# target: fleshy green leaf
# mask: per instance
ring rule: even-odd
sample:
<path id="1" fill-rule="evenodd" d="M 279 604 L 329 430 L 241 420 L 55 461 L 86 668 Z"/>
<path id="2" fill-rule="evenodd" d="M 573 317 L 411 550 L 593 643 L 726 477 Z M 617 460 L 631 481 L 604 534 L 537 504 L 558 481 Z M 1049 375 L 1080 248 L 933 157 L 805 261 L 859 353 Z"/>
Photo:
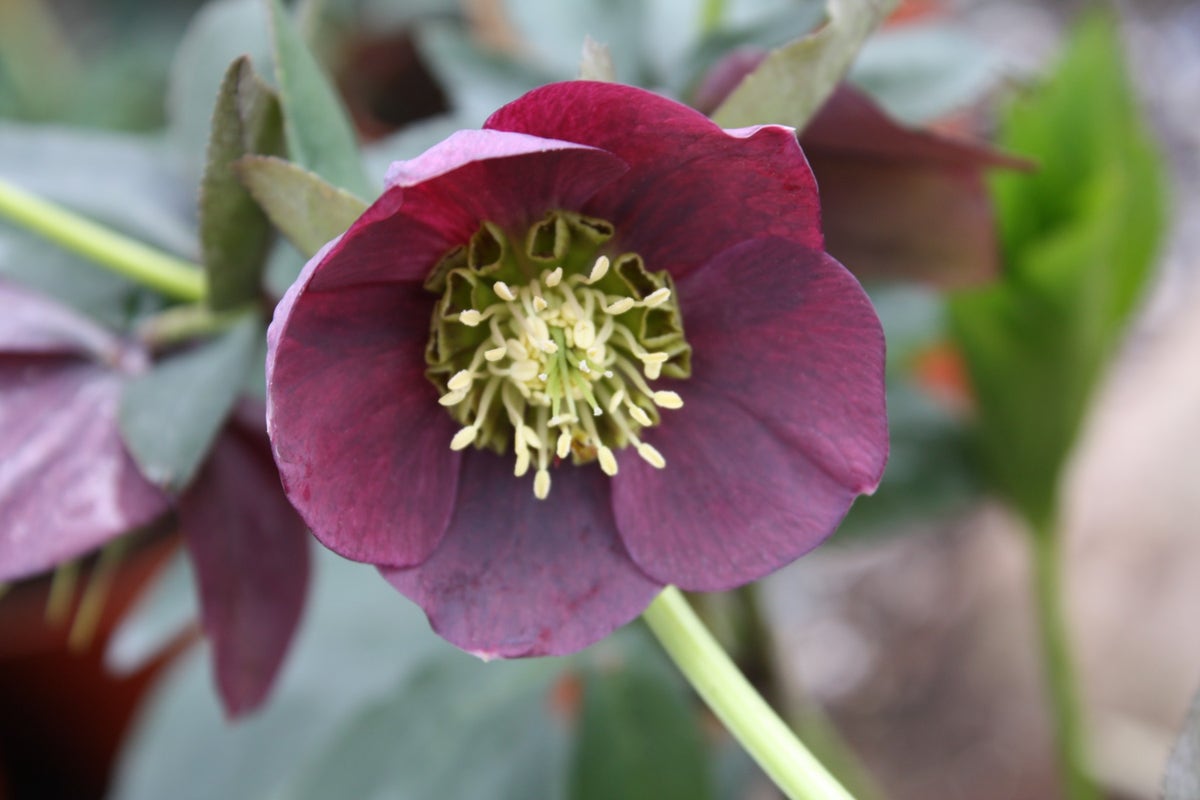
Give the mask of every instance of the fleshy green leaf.
<path id="1" fill-rule="evenodd" d="M 292 159 L 335 185 L 363 197 L 373 197 L 376 193 L 363 172 L 354 131 L 331 83 L 298 33 L 279 0 L 266 0 L 269 11 L 275 69 L 290 153 Z"/>
<path id="2" fill-rule="evenodd" d="M 163 360 L 148 372 L 130 381 L 123 392 L 120 413 L 121 432 L 130 451 L 147 479 L 169 490 L 179 490 L 185 487 L 208 451 L 245 382 L 263 333 L 261 324 L 256 315 L 248 314 L 223 334 L 182 354 Z"/>
<path id="3" fill-rule="evenodd" d="M 733 128 L 759 124 L 776 123 L 802 128 L 842 80 L 866 38 L 897 4 L 898 0 L 828 0 L 826 24 L 813 33 L 771 52 L 758 68 L 745 78 L 714 113 L 713 118 L 721 127 Z"/>
<path id="4" fill-rule="evenodd" d="M 277 158 L 248 156 L 236 165 L 242 181 L 270 219 L 301 253 L 310 258 L 328 241 L 344 232 L 367 208 L 367 204 L 355 196 L 327 183 L 317 175 L 289 162 Z"/>
<path id="5" fill-rule="evenodd" d="M 618 797 L 627 800 L 706 800 L 715 796 L 707 752 L 698 727 L 698 720 L 679 679 L 651 662 L 645 661 L 618 669 L 594 667 L 585 672 L 582 711 L 573 758 L 570 785 L 570 800 L 605 800 Z"/>
<path id="6" fill-rule="evenodd" d="M 978 454 L 990 486 L 1037 526 L 1051 524 L 1060 474 L 1104 366 L 1117 346 L 1150 272 L 1164 225 L 1163 175 L 1160 160 L 1143 126 L 1120 59 L 1120 45 L 1110 19 L 1094 17 L 1077 31 L 1056 73 L 1043 88 L 1011 111 L 1003 126 L 1001 146 L 1040 162 L 1041 170 L 1033 175 L 1003 174 L 995 182 L 1006 274 L 997 285 L 957 295 L 950 304 L 952 331 L 965 357 L 978 407 Z"/>
<path id="7" fill-rule="evenodd" d="M 400 685 L 397 690 L 344 727 L 327 750 L 304 769 L 287 795 L 301 800 L 321 800 L 336 796 L 383 800 L 446 800 L 560 798 L 565 750 L 562 732 L 549 715 L 548 692 L 564 661 L 547 659 L 486 664 L 449 652 Z"/>
<path id="8" fill-rule="evenodd" d="M 1181 735 L 1169 759 L 1163 787 L 1165 800 L 1194 800 L 1200 796 L 1200 693 L 1198 693 L 1193 703 Z"/>
<path id="9" fill-rule="evenodd" d="M 273 93 L 256 75 L 248 58 L 242 56 L 231 64 L 223 80 L 213 116 L 208 151 L 208 161 L 202 181 L 199 208 L 202 257 L 208 280 L 207 304 L 217 310 L 229 310 L 253 301 L 260 293 L 265 262 L 272 234 L 266 217 L 234 172 L 235 161 L 248 153 L 278 153 L 282 151 L 282 122 L 278 102 Z"/>

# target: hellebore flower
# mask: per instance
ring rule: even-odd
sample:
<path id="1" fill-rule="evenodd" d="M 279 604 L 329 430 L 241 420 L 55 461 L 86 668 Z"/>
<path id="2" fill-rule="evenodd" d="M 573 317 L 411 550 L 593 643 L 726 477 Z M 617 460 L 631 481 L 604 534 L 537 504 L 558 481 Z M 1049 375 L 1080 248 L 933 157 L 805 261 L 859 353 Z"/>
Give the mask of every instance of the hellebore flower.
<path id="1" fill-rule="evenodd" d="M 124 381 L 150 367 L 150 356 L 140 343 L 121 338 L 50 299 L 0 281 L 0 505 L 0 582 L 31 576 L 78 557 L 123 534 L 147 525 L 174 508 L 195 570 L 204 628 L 213 645 L 217 683 L 227 711 L 233 716 L 252 709 L 265 699 L 301 615 L 308 577 L 308 540 L 304 525 L 281 492 L 265 432 L 262 402 L 243 401 L 230 417 L 190 486 L 175 499 L 144 479 L 122 441 L 116 418 Z"/>
<path id="2" fill-rule="evenodd" d="M 413 160 L 392 165 L 383 195 L 342 235 L 313 258 L 278 307 L 268 335 L 268 426 L 285 489 L 320 541 L 348 558 L 378 565 L 389 582 L 424 608 L 435 630 L 457 646 L 487 658 L 558 654 L 579 650 L 630 620 L 669 582 L 691 590 L 721 590 L 752 581 L 795 559 L 830 535 L 856 496 L 877 486 L 886 456 L 882 334 L 876 316 L 855 279 L 823 251 L 815 184 L 792 130 L 774 125 L 726 132 L 684 105 L 624 85 L 576 81 L 539 88 L 496 112 L 480 131 L 461 131 Z"/>

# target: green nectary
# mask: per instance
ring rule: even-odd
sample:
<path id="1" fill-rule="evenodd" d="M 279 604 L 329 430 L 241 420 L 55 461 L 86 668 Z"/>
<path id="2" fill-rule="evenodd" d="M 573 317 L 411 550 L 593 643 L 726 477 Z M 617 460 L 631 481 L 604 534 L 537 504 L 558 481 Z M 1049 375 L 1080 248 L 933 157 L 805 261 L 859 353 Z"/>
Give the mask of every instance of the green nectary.
<path id="1" fill-rule="evenodd" d="M 612 476 L 618 469 L 612 450 L 632 445 L 649 464 L 665 467 L 663 455 L 638 437 L 642 429 L 660 423 L 660 410 L 679 408 L 683 402 L 676 392 L 653 389 L 648 382 L 663 377 L 688 378 L 692 351 L 685 339 L 675 288 L 667 271 L 649 272 L 638 254 L 614 252 L 612 224 L 572 212 L 555 211 L 517 236 L 485 221 L 467 244 L 448 253 L 425 281 L 426 289 L 441 296 L 432 315 L 426 374 L 442 394 L 440 401 L 463 427 L 449 444 L 455 450 L 473 445 L 503 453 L 513 446 L 518 477 L 535 468 L 534 494 L 543 499 L 549 492 L 551 463 L 569 457 L 577 464 L 598 460 L 604 472 Z"/>

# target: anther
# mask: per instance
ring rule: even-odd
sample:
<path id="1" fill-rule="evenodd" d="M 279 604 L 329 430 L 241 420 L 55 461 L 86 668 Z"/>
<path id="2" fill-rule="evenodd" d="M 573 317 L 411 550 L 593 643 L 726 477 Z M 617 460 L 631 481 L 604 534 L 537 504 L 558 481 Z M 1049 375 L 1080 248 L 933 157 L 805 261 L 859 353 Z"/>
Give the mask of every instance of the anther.
<path id="1" fill-rule="evenodd" d="M 680 396 L 676 392 L 670 391 L 657 391 L 653 393 L 653 401 L 657 406 L 668 409 L 677 409 L 683 407 L 683 402 Z"/>
<path id="2" fill-rule="evenodd" d="M 671 293 L 669 288 L 664 287 L 658 289 L 643 299 L 642 304 L 648 308 L 653 308 L 663 304 L 669 300 Z"/>
<path id="3" fill-rule="evenodd" d="M 510 287 L 504 281 L 496 281 L 493 285 L 493 290 L 497 296 L 501 298 L 502 300 L 510 302 L 515 300 L 516 296 Z"/>
<path id="4" fill-rule="evenodd" d="M 606 275 L 610 265 L 609 257 L 601 255 L 595 262 L 590 272 L 587 283 L 593 284 L 600 280 Z"/>
<path id="5" fill-rule="evenodd" d="M 556 456 L 561 459 L 566 458 L 570 451 L 570 447 L 572 439 L 571 434 L 565 430 L 560 433 L 556 443 Z"/>
<path id="6" fill-rule="evenodd" d="M 557 267 L 545 276 L 544 282 L 547 287 L 552 288 L 558 285 L 562 281 L 563 272 L 561 267 Z"/>
<path id="7" fill-rule="evenodd" d="M 469 327 L 476 327 L 482 320 L 482 315 L 480 311 L 473 309 L 467 309 L 459 313 L 459 321 L 463 324 Z"/>
<path id="8" fill-rule="evenodd" d="M 643 372 L 649 380 L 656 380 L 661 376 L 662 364 L 658 362 L 648 362 L 644 364 Z"/>
<path id="9" fill-rule="evenodd" d="M 471 372 L 465 369 L 461 370 L 451 377 L 447 384 L 448 388 L 453 391 L 460 391 L 465 390 L 470 387 L 473 380 Z"/>
<path id="10" fill-rule="evenodd" d="M 467 396 L 467 392 L 463 389 L 458 391 L 452 391 L 439 398 L 439 404 L 448 407 L 455 405 L 462 401 Z"/>
<path id="11" fill-rule="evenodd" d="M 528 446 L 536 450 L 541 450 L 544 446 L 540 436 L 531 428 L 527 426 L 522 426 L 519 430 L 518 436 L 523 439 Z"/>
<path id="12" fill-rule="evenodd" d="M 642 458 L 653 466 L 659 469 L 665 468 L 666 464 L 665 458 L 652 446 L 644 442 L 637 445 L 637 452 Z"/>
<path id="13" fill-rule="evenodd" d="M 586 351 L 593 346 L 596 336 L 595 324 L 590 320 L 580 320 L 574 324 L 572 331 L 574 339 L 575 346 Z"/>
<path id="14" fill-rule="evenodd" d="M 651 419 L 644 409 L 639 406 L 634 405 L 630 405 L 628 410 L 631 417 L 640 424 L 645 427 L 650 427 L 653 423 Z"/>
<path id="15" fill-rule="evenodd" d="M 450 446 L 452 450 L 457 451 L 462 450 L 469 446 L 473 443 L 478 432 L 478 428 L 471 426 L 467 426 L 459 430 L 452 439 Z"/>
<path id="16" fill-rule="evenodd" d="M 610 413 L 615 413 L 620 406 L 625 397 L 625 392 L 624 388 L 619 388 L 609 401 L 607 408 Z"/>
<path id="17" fill-rule="evenodd" d="M 522 448 L 518 448 L 516 454 L 516 462 L 514 468 L 514 476 L 519 478 L 526 474 L 530 466 L 530 453 L 528 449 Z"/>
<path id="18" fill-rule="evenodd" d="M 543 500 L 549 495 L 551 480 L 550 475 L 547 469 L 541 468 L 536 471 L 534 483 L 534 492 L 536 499 Z"/>
<path id="19" fill-rule="evenodd" d="M 511 368 L 511 375 L 514 380 L 521 382 L 526 382 L 531 381 L 538 375 L 540 368 L 538 362 L 531 360 L 522 360 L 514 362 Z"/>
<path id="20" fill-rule="evenodd" d="M 543 297 L 539 296 L 534 296 L 532 303 L 535 310 L 539 311 L 539 312 L 544 310 L 548 307 L 548 303 Z"/>
<path id="21" fill-rule="evenodd" d="M 503 359 L 507 354 L 507 347 L 503 345 L 484 351 L 484 358 L 490 362 L 497 362 Z"/>
<path id="22" fill-rule="evenodd" d="M 604 309 L 606 313 L 615 316 L 622 314 L 632 309 L 637 302 L 631 297 L 624 297 L 605 307 Z"/>
<path id="23" fill-rule="evenodd" d="M 618 466 L 612 450 L 606 446 L 600 445 L 597 450 L 597 458 L 600 466 L 603 472 L 611 477 L 616 475 L 618 471 Z"/>

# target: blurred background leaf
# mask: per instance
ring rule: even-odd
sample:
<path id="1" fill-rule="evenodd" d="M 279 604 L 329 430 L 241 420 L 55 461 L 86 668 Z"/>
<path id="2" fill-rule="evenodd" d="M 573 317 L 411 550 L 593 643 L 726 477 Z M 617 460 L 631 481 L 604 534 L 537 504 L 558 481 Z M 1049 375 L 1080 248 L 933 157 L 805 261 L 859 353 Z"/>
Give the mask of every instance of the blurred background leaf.
<path id="1" fill-rule="evenodd" d="M 1185 722 L 1184 728 L 1168 762 L 1163 788 L 1163 800 L 1192 800 L 1200 796 L 1200 693 L 1198 693 Z"/>
<path id="2" fill-rule="evenodd" d="M 1113 56 L 1121 49 L 1112 19 L 1096 16 L 1079 26 L 1056 72 L 1046 84 L 1011 109 L 1002 126 L 1000 146 L 1038 161 L 1041 169 L 1032 175 L 999 174 L 994 181 L 1005 269 L 998 285 L 957 294 L 949 303 L 952 334 L 965 355 L 978 412 L 978 454 L 991 486 L 1037 527 L 1051 523 L 1060 474 L 1103 368 L 1119 343 L 1153 265 L 1164 226 L 1163 167 L 1142 124 L 1121 60 Z"/>

